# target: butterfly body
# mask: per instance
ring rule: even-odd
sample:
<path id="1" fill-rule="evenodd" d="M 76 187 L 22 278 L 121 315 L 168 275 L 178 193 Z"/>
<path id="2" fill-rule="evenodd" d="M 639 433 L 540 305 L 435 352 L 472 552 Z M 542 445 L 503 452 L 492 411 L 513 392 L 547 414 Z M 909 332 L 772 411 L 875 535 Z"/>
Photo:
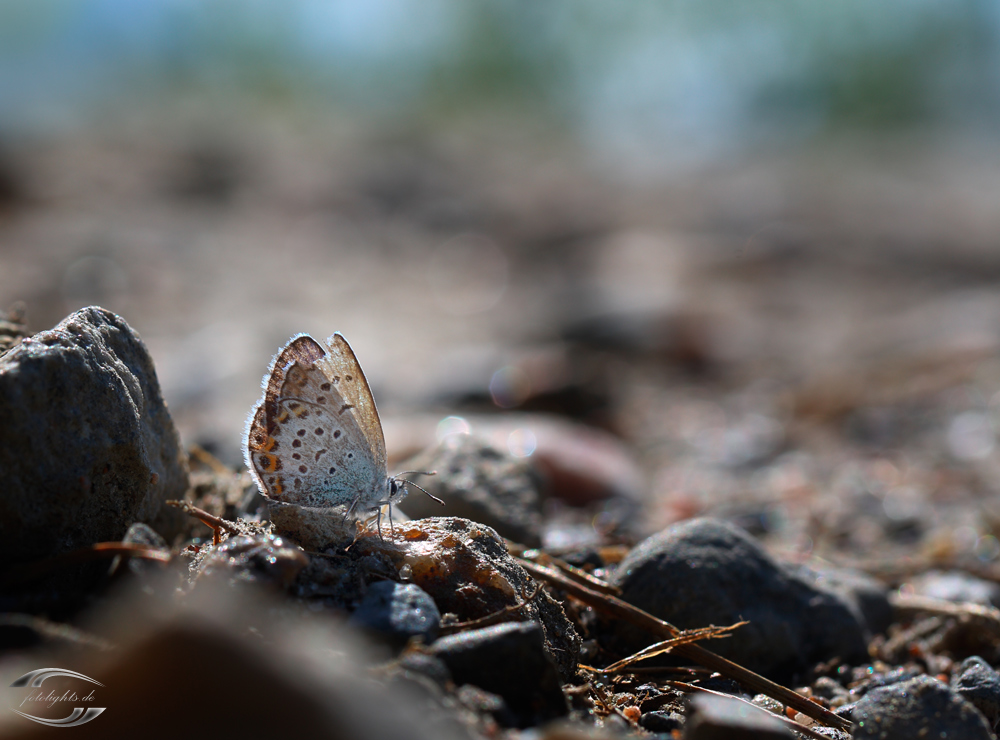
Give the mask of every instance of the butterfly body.
<path id="1" fill-rule="evenodd" d="M 305 333 L 294 337 L 275 356 L 263 382 L 264 394 L 247 421 L 245 452 L 247 465 L 263 495 L 272 501 L 320 510 L 344 505 L 348 516 L 363 518 L 387 504 L 399 502 L 407 493 L 405 484 L 388 475 L 385 443 L 379 416 L 368 383 L 349 344 L 338 332 L 322 344 Z"/>

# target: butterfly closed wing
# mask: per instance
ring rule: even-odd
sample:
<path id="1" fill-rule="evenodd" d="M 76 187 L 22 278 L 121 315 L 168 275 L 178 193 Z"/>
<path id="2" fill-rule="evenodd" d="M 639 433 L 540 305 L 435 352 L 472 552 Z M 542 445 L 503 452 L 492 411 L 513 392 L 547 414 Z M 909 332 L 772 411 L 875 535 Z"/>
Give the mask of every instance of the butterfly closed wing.
<path id="1" fill-rule="evenodd" d="M 245 449 L 247 465 L 263 495 L 274 501 L 311 508 L 347 507 L 347 513 L 359 518 L 387 504 L 399 501 L 407 490 L 387 473 L 385 442 L 379 416 L 368 383 L 351 347 L 340 333 L 336 333 L 323 344 L 306 334 L 294 336 L 275 357 L 263 381 L 264 395 L 248 420 Z"/>

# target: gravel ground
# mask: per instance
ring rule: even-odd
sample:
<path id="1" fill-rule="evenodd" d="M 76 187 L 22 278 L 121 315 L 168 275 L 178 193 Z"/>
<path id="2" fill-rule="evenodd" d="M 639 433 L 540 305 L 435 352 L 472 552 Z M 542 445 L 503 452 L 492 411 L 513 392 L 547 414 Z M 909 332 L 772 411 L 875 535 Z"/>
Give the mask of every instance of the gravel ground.
<path id="1" fill-rule="evenodd" d="M 677 681 L 735 696 L 811 725 L 797 710 L 685 655 L 612 675 L 577 671 L 573 666 L 605 667 L 653 640 L 551 584 L 539 595 L 520 563 L 561 557 L 628 601 L 682 629 L 735 625 L 719 652 L 835 712 L 854 737 L 991 736 L 999 703 L 1000 474 L 995 432 L 1000 416 L 999 154 L 932 142 L 838 142 L 793 156 L 767 156 L 653 183 L 613 179 L 552 133 L 517 139 L 497 126 L 389 135 L 341 126 L 331 131 L 262 116 L 230 127 L 176 124 L 20 141 L 0 158 L 0 304 L 25 303 L 0 326 L 7 343 L 54 326 L 85 305 L 109 310 L 76 313 L 51 336 L 20 343 L 0 360 L 8 481 L 3 647 L 16 669 L 47 656 L 80 655 L 86 670 L 105 670 L 115 695 L 105 719 L 135 698 L 113 682 L 149 676 L 160 657 L 209 644 L 209 657 L 178 666 L 208 674 L 230 659 L 302 702 L 301 725 L 328 729 L 357 689 L 357 707 L 371 707 L 385 686 L 414 694 L 428 733 L 467 735 L 576 732 L 594 722 L 612 733 L 711 737 L 742 711 L 682 699 Z M 402 505 L 392 529 L 296 548 L 301 525 L 273 519 L 242 467 L 241 434 L 271 356 L 295 333 L 326 337 L 338 330 L 350 339 L 378 401 L 392 469 L 436 469 L 418 483 L 452 504 L 441 520 L 417 491 Z M 174 562 L 167 582 L 136 559 L 108 584 L 104 564 L 40 561 L 100 541 L 131 542 Z M 155 505 L 186 490 L 187 501 L 232 525 L 223 548 L 193 518 L 179 535 L 176 512 Z M 47 439 L 84 439 L 55 402 L 41 415 L 55 387 L 74 414 L 105 420 L 109 437 L 44 450 Z M 272 584 L 269 606 L 235 608 L 226 594 L 258 580 Z M 293 655 L 350 654 L 332 674 L 275 658 L 277 646 Z M 133 398 L 120 421 L 98 394 L 73 389 L 119 383 Z M 57 348 L 97 360 L 63 377 Z M 506 655 L 535 668 L 479 678 Z M 356 655 L 343 647 L 360 628 L 380 647 Z M 161 600 L 178 610 L 172 623 L 152 618 Z M 344 672 L 364 673 L 377 688 L 353 687 Z M 263 641 L 244 655 L 242 624 Z M 151 524 L 166 540 L 132 532 L 136 521 Z M 415 635 L 432 646 L 425 652 L 400 647 Z M 191 718 L 214 722 L 211 707 L 198 706 Z M 441 619 L 428 627 L 426 598 Z"/>

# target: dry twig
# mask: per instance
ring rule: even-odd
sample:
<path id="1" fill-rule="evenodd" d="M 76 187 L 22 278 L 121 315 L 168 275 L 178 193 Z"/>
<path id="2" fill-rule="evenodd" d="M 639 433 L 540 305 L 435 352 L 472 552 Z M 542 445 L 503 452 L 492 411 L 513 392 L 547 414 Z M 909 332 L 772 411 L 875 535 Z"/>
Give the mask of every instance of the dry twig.
<path id="1" fill-rule="evenodd" d="M 708 639 L 729 637 L 731 631 L 749 622 L 742 621 L 726 627 L 711 626 L 703 628 L 681 631 L 676 637 L 653 644 L 637 652 L 602 669 L 580 665 L 584 669 L 595 673 L 608 674 L 618 673 L 637 662 L 669 652 L 678 646 L 697 642 L 701 640 Z"/>
<path id="2" fill-rule="evenodd" d="M 602 580 L 579 568 L 575 567 L 561 559 L 549 555 L 540 551 L 533 551 L 539 553 L 530 560 L 544 566 L 552 566 L 558 569 L 569 578 L 593 590 L 615 596 L 619 596 L 622 592 L 619 588 Z"/>
<path id="3" fill-rule="evenodd" d="M 219 533 L 221 529 L 232 535 L 238 535 L 242 533 L 236 526 L 225 520 L 215 516 L 185 501 L 169 500 L 165 504 L 181 509 L 185 513 L 198 519 L 213 530 L 213 545 L 219 545 L 221 540 Z"/>

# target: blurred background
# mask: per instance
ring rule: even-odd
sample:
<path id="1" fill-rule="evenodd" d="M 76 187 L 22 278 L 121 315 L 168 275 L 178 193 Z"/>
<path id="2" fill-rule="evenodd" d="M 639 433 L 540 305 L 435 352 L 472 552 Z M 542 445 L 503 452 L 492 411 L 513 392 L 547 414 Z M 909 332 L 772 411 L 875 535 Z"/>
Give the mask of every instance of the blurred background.
<path id="1" fill-rule="evenodd" d="M 31 330 L 48 329 L 72 310 L 95 303 L 122 314 L 150 347 L 172 413 L 186 443 L 202 443 L 232 465 L 241 461 L 240 436 L 270 358 L 293 333 L 345 333 L 366 368 L 393 444 L 390 422 L 419 410 L 524 409 L 552 411 L 613 431 L 629 443 L 651 488 L 673 497 L 666 519 L 703 508 L 713 492 L 763 491 L 779 502 L 821 479 L 874 501 L 881 517 L 905 524 L 927 499 L 993 494 L 1000 306 L 1000 5 L 986 0 L 746 4 L 717 0 L 630 3 L 425 0 L 9 0 L 0 5 L 0 305 L 26 301 Z M 982 533 L 971 522 L 962 536 L 974 545 Z"/>

